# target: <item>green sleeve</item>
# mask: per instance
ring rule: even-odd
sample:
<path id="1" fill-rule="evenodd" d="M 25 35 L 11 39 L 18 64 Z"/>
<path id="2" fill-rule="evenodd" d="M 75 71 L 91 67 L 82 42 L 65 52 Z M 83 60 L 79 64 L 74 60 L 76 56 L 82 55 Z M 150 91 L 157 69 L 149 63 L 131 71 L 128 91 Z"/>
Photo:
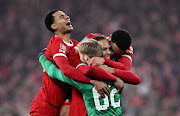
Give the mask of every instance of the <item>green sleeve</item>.
<path id="1" fill-rule="evenodd" d="M 41 55 L 39 59 L 39 61 L 41 64 L 43 68 L 50 77 L 54 79 L 57 79 L 61 81 L 69 84 L 75 87 L 80 90 L 80 89 L 84 87 L 85 84 L 84 83 L 78 82 L 72 79 L 65 76 L 60 69 L 56 67 L 53 63 L 46 58 L 45 55 Z"/>

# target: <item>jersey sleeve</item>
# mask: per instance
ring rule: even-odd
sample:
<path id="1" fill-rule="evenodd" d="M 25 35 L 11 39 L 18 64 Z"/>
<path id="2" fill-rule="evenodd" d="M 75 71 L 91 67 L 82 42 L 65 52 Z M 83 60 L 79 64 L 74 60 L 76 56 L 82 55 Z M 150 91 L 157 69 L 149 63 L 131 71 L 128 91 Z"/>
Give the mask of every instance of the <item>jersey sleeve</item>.
<path id="1" fill-rule="evenodd" d="M 41 64 L 43 68 L 46 72 L 51 78 L 60 80 L 61 81 L 69 84 L 75 87 L 80 90 L 83 86 L 84 87 L 85 84 L 83 83 L 78 82 L 73 80 L 73 79 L 66 77 L 59 68 L 58 68 L 50 61 L 43 55 L 39 58 L 39 61 Z"/>
<path id="2" fill-rule="evenodd" d="M 69 54 L 69 55 L 68 59 L 71 65 L 71 66 L 75 67 L 81 63 L 82 63 L 80 59 L 80 57 L 76 47 L 74 47 L 74 48 Z"/>
<path id="3" fill-rule="evenodd" d="M 78 70 L 71 66 L 67 58 L 63 57 L 57 57 L 56 56 L 55 61 L 57 65 L 60 69 L 64 75 L 77 81 L 79 81 L 85 83 L 90 83 L 90 79 L 86 77 Z"/>
<path id="4" fill-rule="evenodd" d="M 85 75 L 92 78 L 92 79 L 99 80 L 106 80 L 110 81 L 115 82 L 117 78 L 115 78 L 117 77 L 109 73 L 102 69 L 95 66 L 89 66 L 85 64 L 81 64 L 83 63 L 79 64 L 76 68 L 79 70 Z"/>
<path id="5" fill-rule="evenodd" d="M 64 75 L 77 81 L 79 81 L 85 83 L 90 83 L 90 79 L 86 77 L 79 71 L 70 65 L 68 58 L 67 58 L 69 54 L 70 50 L 68 52 L 68 48 L 66 47 L 67 46 L 62 43 L 64 42 L 58 42 L 54 41 L 52 45 L 53 45 L 52 48 L 53 49 L 52 52 L 53 50 L 52 55 L 54 60 L 56 64 L 57 65 Z M 53 47 L 54 45 L 54 49 Z"/>
<path id="6" fill-rule="evenodd" d="M 136 85 L 140 83 L 140 79 L 137 75 L 132 72 L 123 70 L 117 69 L 114 68 L 115 73 L 113 74 L 123 80 L 125 83 L 132 84 Z"/>
<path id="7" fill-rule="evenodd" d="M 130 70 L 130 69 L 132 65 L 133 50 L 132 44 L 125 53 L 120 56 L 122 57 L 118 59 L 118 62 L 113 61 L 109 59 L 104 58 L 105 62 L 104 63 L 109 66 L 117 69 L 126 70 Z"/>

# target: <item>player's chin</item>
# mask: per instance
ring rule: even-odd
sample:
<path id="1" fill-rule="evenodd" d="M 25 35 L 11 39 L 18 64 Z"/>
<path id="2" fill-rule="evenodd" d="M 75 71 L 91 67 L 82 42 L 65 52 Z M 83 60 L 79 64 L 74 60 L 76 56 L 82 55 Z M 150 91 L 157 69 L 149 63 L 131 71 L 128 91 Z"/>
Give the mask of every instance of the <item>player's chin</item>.
<path id="1" fill-rule="evenodd" d="M 110 59 L 112 57 L 109 55 L 105 57 L 108 59 Z"/>
<path id="2" fill-rule="evenodd" d="M 72 28 L 68 28 L 65 32 L 66 33 L 71 33 L 73 30 L 73 26 Z"/>
<path id="3" fill-rule="evenodd" d="M 73 31 L 73 27 L 72 26 L 68 26 L 68 30 L 71 31 Z"/>

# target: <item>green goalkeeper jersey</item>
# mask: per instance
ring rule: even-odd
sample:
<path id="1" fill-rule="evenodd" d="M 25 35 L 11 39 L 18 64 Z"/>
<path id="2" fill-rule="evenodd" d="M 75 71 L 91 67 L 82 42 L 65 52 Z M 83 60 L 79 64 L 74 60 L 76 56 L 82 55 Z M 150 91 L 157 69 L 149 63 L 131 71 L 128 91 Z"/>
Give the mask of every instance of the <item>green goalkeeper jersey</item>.
<path id="1" fill-rule="evenodd" d="M 88 116 L 122 116 L 121 105 L 121 94 L 117 94 L 117 90 L 114 85 L 108 85 L 108 87 L 110 90 L 110 94 L 109 96 L 105 95 L 105 96 L 103 99 L 100 95 L 94 87 L 94 86 L 90 84 L 86 84 L 79 82 L 76 81 L 63 75 L 63 74 L 59 68 L 58 68 L 50 61 L 43 55 L 39 58 L 40 63 L 41 63 L 43 68 L 51 78 L 57 79 L 61 81 L 69 84 L 75 87 L 82 93 L 85 104 L 87 110 Z"/>

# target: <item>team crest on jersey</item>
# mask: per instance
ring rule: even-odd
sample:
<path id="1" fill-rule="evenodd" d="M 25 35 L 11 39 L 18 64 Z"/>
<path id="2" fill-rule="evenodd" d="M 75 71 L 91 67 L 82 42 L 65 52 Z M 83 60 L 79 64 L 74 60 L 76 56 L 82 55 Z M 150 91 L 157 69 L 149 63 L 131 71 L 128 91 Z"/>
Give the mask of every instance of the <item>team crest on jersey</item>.
<path id="1" fill-rule="evenodd" d="M 64 44 L 60 43 L 60 47 L 59 52 L 61 52 L 65 53 L 66 49 L 66 46 Z"/>

